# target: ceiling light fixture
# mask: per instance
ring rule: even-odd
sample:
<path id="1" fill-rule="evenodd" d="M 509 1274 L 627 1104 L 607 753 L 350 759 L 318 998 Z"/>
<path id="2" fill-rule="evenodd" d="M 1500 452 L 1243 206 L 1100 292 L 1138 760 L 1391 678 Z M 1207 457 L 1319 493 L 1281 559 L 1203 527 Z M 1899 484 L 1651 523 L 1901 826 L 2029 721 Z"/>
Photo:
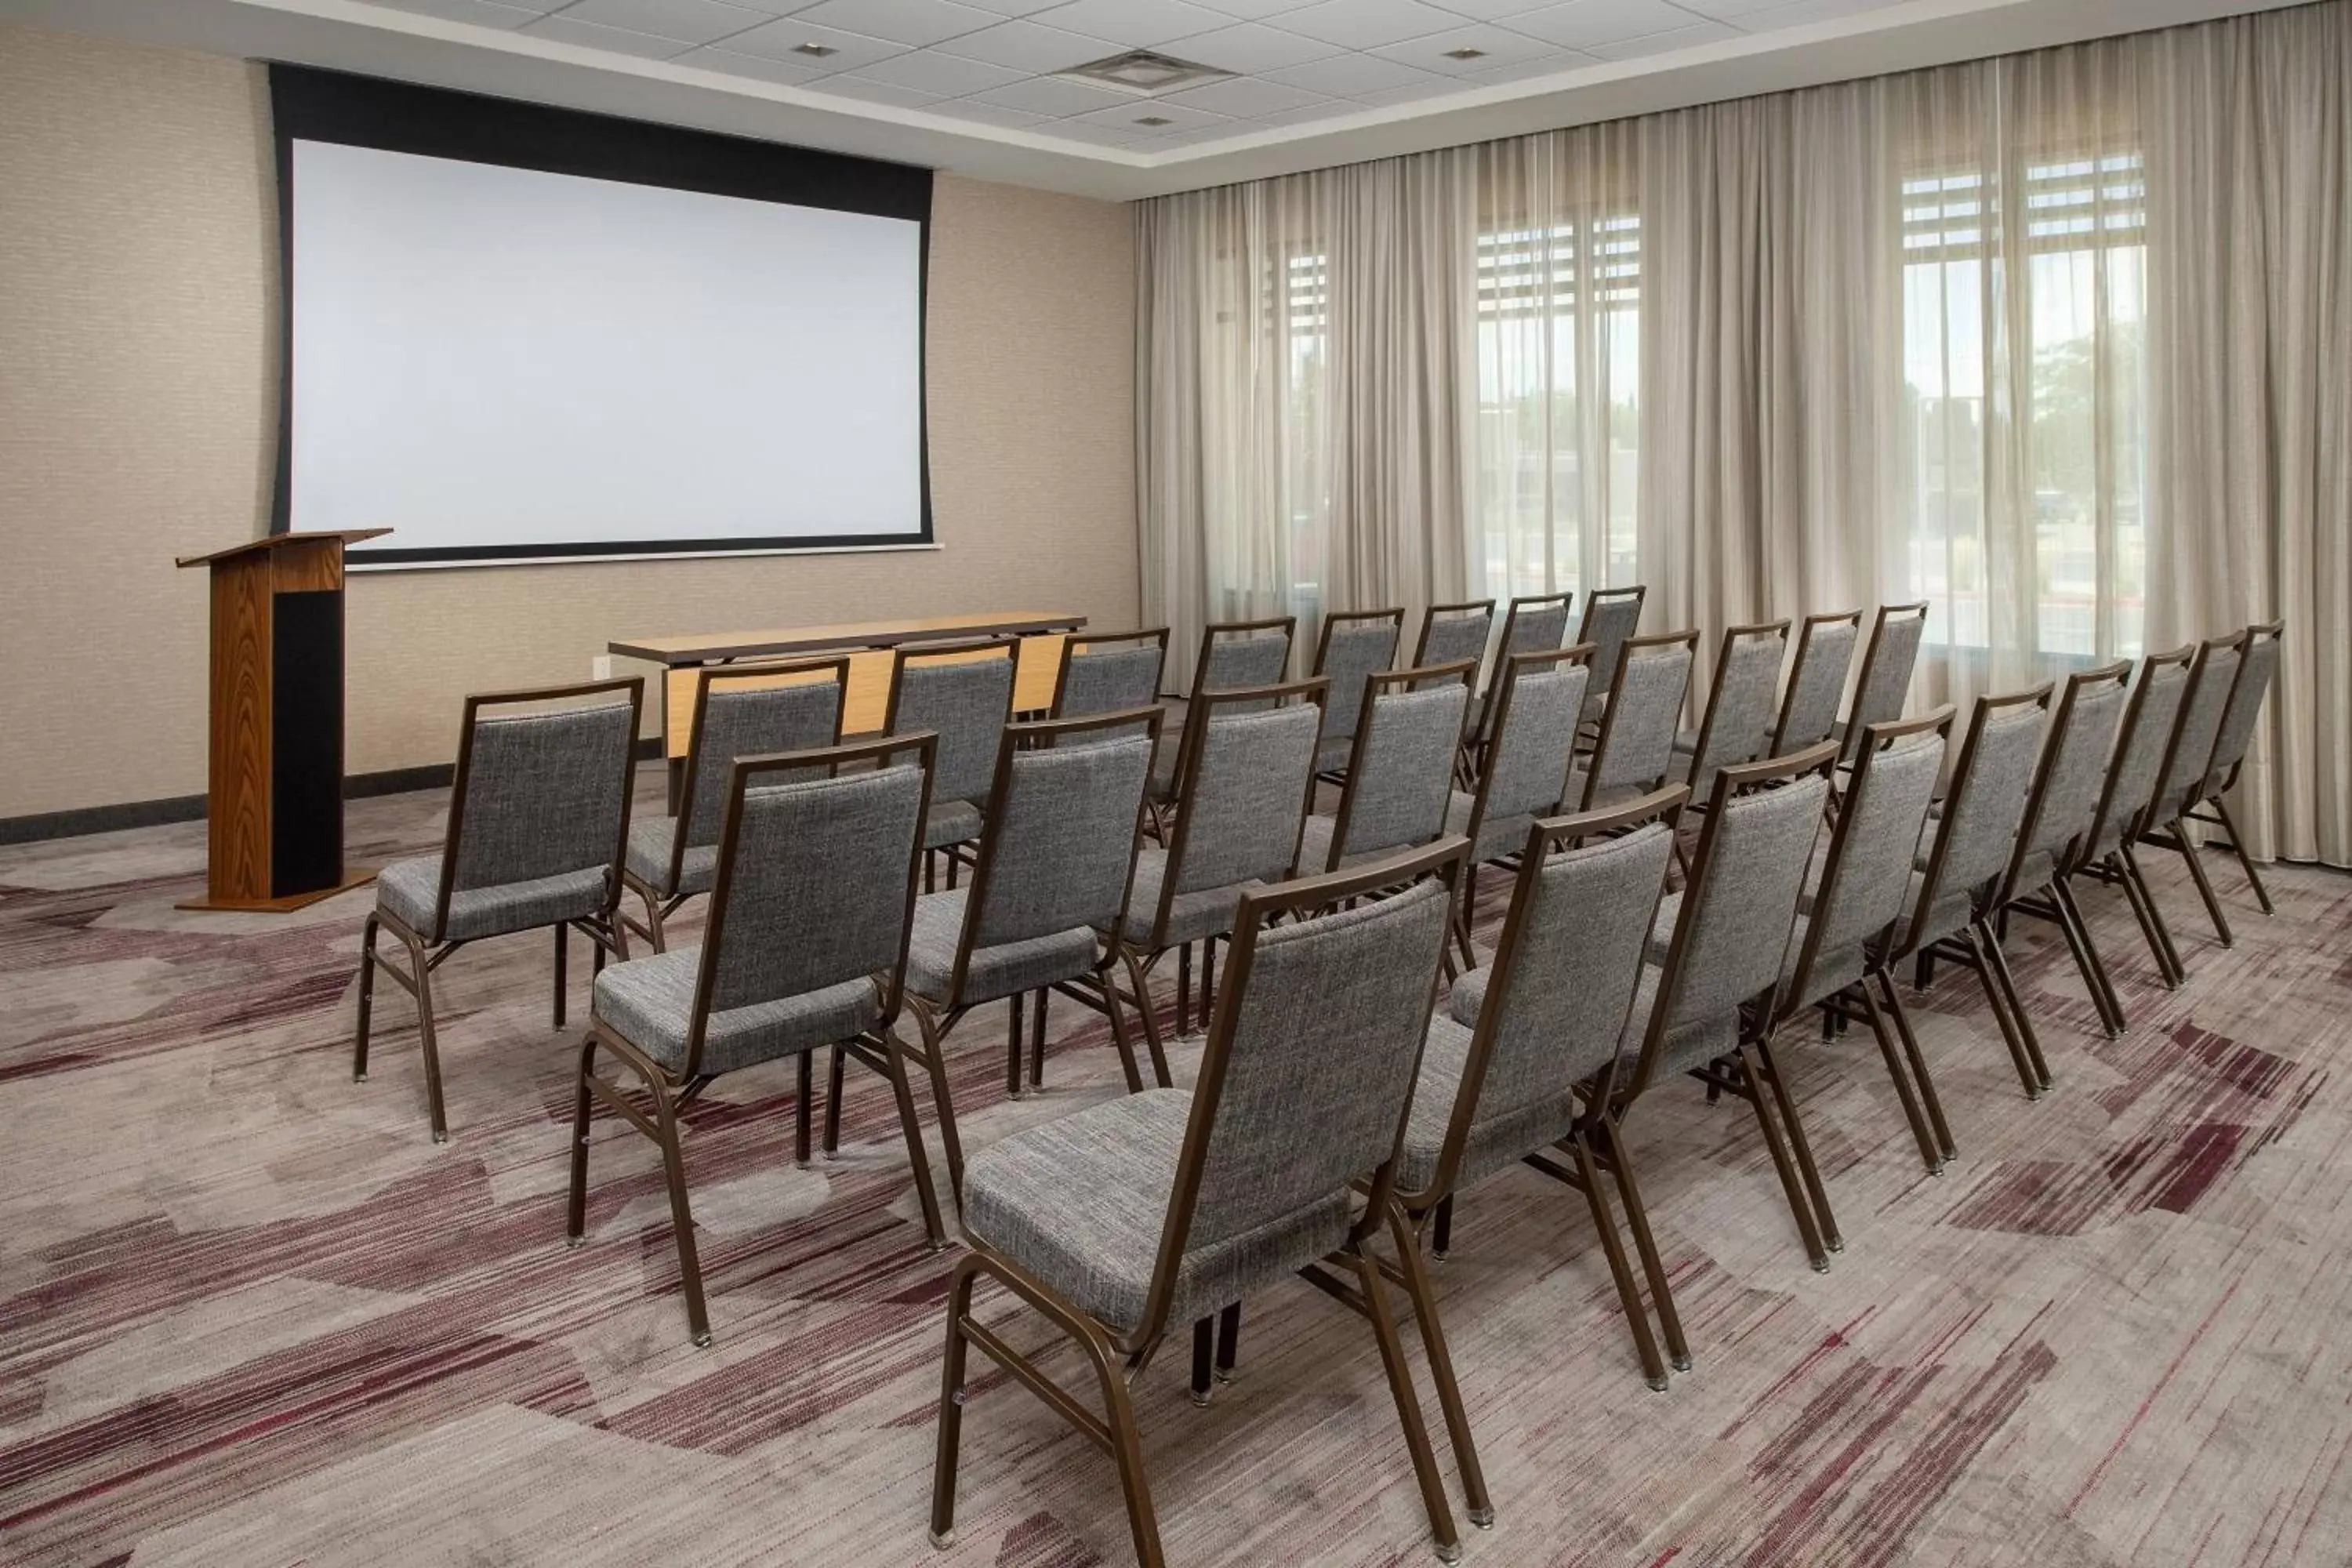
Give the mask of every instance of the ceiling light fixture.
<path id="1" fill-rule="evenodd" d="M 1136 50 L 1068 68 L 1054 75 L 1087 81 L 1138 96 L 1151 96 L 1180 87 L 1233 76 L 1230 71 L 1145 50 Z"/>
<path id="2" fill-rule="evenodd" d="M 1139 125 L 1149 127 L 1159 127 L 1174 123 L 1171 118 L 1159 116 L 1144 116 L 1137 119 L 1134 122 Z"/>
<path id="3" fill-rule="evenodd" d="M 804 42 L 793 47 L 793 52 L 813 58 L 820 58 L 831 56 L 838 52 L 836 47 L 814 42 Z"/>
<path id="4" fill-rule="evenodd" d="M 1486 57 L 1486 51 L 1479 48 L 1467 47 L 1445 51 L 1444 58 L 1460 61 L 1466 61 Z"/>

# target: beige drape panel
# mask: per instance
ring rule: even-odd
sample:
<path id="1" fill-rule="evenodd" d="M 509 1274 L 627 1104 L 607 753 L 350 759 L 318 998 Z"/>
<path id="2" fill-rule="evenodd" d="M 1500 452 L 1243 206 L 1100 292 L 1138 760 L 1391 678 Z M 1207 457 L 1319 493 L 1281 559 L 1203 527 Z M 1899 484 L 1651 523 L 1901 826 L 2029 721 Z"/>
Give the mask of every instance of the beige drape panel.
<path id="1" fill-rule="evenodd" d="M 1649 627 L 1725 626 L 1857 604 L 1927 599 L 1931 626 L 1915 701 L 1962 700 L 2283 614 L 2290 625 L 2284 669 L 2242 795 L 2257 850 L 2352 864 L 2352 0 L 1743 101 L 1146 203 L 1140 398 L 1146 604 L 1186 637 L 1208 618 L 1633 583 L 1651 585 Z"/>

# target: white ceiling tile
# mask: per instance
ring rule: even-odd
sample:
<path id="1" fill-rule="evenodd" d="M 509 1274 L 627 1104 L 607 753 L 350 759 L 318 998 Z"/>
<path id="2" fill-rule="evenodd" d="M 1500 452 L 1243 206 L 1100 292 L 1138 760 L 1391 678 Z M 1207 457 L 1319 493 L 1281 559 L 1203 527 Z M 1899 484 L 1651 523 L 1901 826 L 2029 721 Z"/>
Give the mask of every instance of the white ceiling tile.
<path id="1" fill-rule="evenodd" d="M 519 30 L 524 35 L 589 48 L 652 58 L 670 58 L 689 47 L 680 41 L 551 16 L 533 21 Z"/>
<path id="2" fill-rule="evenodd" d="M 795 20 L 831 26 L 910 46 L 924 46 L 993 26 L 1001 19 L 992 13 L 950 0 L 825 0 L 794 15 Z"/>
<path id="3" fill-rule="evenodd" d="M 1107 38 L 1131 47 L 1151 47 L 1175 38 L 1196 35 L 1215 28 L 1227 18 L 1187 0 L 1076 0 L 1034 16 L 1035 22 L 1087 36 Z"/>
<path id="4" fill-rule="evenodd" d="M 772 16 L 786 16 L 809 8 L 817 0 L 727 0 L 727 3 L 740 5 L 746 8 L 754 9 Z M 540 4 L 541 0 L 527 0 L 531 4 Z"/>
<path id="5" fill-rule="evenodd" d="M 1506 84 L 1560 75 L 1599 63 L 1595 57 L 1575 50 L 1553 49 L 1541 58 L 1493 68 L 1470 74 L 1466 79 L 1485 85 Z"/>
<path id="6" fill-rule="evenodd" d="M 1450 79 L 1367 54 L 1354 53 L 1265 73 L 1268 79 L 1332 96 L 1357 98 L 1368 92 L 1395 89 L 1426 81 L 1443 85 Z"/>
<path id="7" fill-rule="evenodd" d="M 800 86 L 829 74 L 819 61 L 802 63 L 761 58 L 713 47 L 702 47 L 675 58 L 675 64 L 727 74 L 747 77 L 785 86 Z"/>
<path id="8" fill-rule="evenodd" d="M 1434 0 L 1444 8 L 1475 20 L 1496 21 L 1541 7 L 1558 0 Z M 1769 0 L 1769 3 L 1782 3 L 1782 0 Z"/>
<path id="9" fill-rule="evenodd" d="M 989 124 L 1023 129 L 1033 128 L 1051 123 L 1050 117 L 982 102 L 970 99 L 943 100 L 933 106 L 930 111 Z"/>
<path id="10" fill-rule="evenodd" d="M 713 0 L 578 0 L 562 12 L 563 20 L 617 28 L 688 44 L 708 44 L 770 20 L 766 13 Z"/>
<path id="11" fill-rule="evenodd" d="M 850 74 L 835 74 L 809 84 L 814 91 L 866 101 L 906 107 L 925 107 L 940 100 L 940 95 Z"/>
<path id="12" fill-rule="evenodd" d="M 1256 23 L 1241 23 L 1165 44 L 1164 52 L 1184 59 L 1242 74 L 1252 74 L 1329 57 L 1339 51 L 1339 47 Z"/>
<path id="13" fill-rule="evenodd" d="M 1432 76 L 1425 81 L 1403 84 L 1394 87 L 1353 94 L 1354 102 L 1364 105 L 1386 106 L 1410 102 L 1469 90 L 1473 85 L 1457 79 Z"/>
<path id="14" fill-rule="evenodd" d="M 1234 123 L 1230 117 L 1161 100 L 1145 100 L 1075 117 L 1075 121 L 1119 129 L 1129 127 L 1151 139 L 1183 132 L 1223 129 L 1229 132 Z M 1141 122 L 1147 120 L 1166 121 L 1164 125 L 1147 125 Z"/>
<path id="15" fill-rule="evenodd" d="M 1463 23 L 1442 32 L 1404 43 L 1381 47 L 1366 52 L 1402 64 L 1463 78 L 1508 66 L 1555 58 L 1570 51 L 1505 28 L 1480 23 Z M 1479 50 L 1477 57 L 1465 60 L 1449 58 L 1455 50 Z"/>
<path id="16" fill-rule="evenodd" d="M 1046 74 L 1121 53 L 1117 44 L 1024 20 L 1010 20 L 941 44 L 940 50 L 1024 72 Z"/>
<path id="17" fill-rule="evenodd" d="M 960 97 L 1023 79 L 1024 73 L 932 49 L 924 49 L 903 55 L 864 68 L 856 74 L 869 80 L 889 83 L 941 97 Z"/>
<path id="18" fill-rule="evenodd" d="M 1789 3 L 1789 0 L 1677 0 L 1687 9 L 1711 18 L 1734 19 Z"/>
<path id="19" fill-rule="evenodd" d="M 1233 16 L 1246 20 L 1263 20 L 1302 8 L 1317 0 L 1202 0 L 1202 4 Z"/>
<path id="20" fill-rule="evenodd" d="M 1318 94 L 1275 81 L 1241 76 L 1172 93 L 1159 100 L 1232 117 L 1255 118 L 1320 105 L 1330 113 L 1348 111 L 1349 106 Z"/>
<path id="21" fill-rule="evenodd" d="M 828 73 L 857 70 L 880 60 L 906 52 L 905 45 L 789 17 L 777 20 L 725 40 L 729 50 L 814 66 Z M 803 54 L 798 47 L 804 43 L 820 46 L 834 51 L 821 57 Z"/>
<path id="22" fill-rule="evenodd" d="M 1694 25 L 1701 19 L 1693 13 L 1664 0 L 1568 0 L 1560 4 L 1510 17 L 1509 28 L 1570 47 L 1589 50 L 1600 45 L 1615 43 Z"/>
<path id="23" fill-rule="evenodd" d="M 1431 34 L 1459 24 L 1460 18 L 1418 0 L 1324 0 L 1283 16 L 1279 24 L 1284 29 L 1350 48 L 1367 49 Z"/>
<path id="24" fill-rule="evenodd" d="M 1048 8 L 1062 0 L 964 0 L 969 4 L 974 5 L 1003 16 L 1022 16 Z"/>
<path id="25" fill-rule="evenodd" d="M 1593 46 L 1590 52 L 1601 59 L 1616 61 L 1745 37 L 1738 27 L 1717 22 L 1708 21 L 1616 43 Z"/>
<path id="26" fill-rule="evenodd" d="M 446 20 L 509 29 L 531 20 L 551 7 L 541 5 L 528 7 L 490 3 L 490 0 L 374 0 L 377 4 Z"/>
<path id="27" fill-rule="evenodd" d="M 1056 117 L 1074 116 L 1092 110 L 1143 101 L 1134 96 L 1056 77 L 1040 76 L 972 96 L 973 100 Z"/>

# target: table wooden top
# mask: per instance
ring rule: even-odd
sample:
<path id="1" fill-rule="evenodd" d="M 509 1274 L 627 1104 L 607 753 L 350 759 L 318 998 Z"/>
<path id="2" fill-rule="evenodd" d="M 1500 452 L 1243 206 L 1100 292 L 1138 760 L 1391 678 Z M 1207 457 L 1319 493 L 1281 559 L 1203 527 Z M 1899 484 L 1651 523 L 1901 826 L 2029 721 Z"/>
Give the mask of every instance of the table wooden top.
<path id="1" fill-rule="evenodd" d="M 1018 611 L 884 620 L 823 626 L 616 639 L 607 644 L 609 653 L 674 666 L 698 664 L 726 659 L 849 648 L 889 647 L 901 643 L 961 637 L 1017 636 L 1084 628 L 1087 617 L 1065 613 Z"/>

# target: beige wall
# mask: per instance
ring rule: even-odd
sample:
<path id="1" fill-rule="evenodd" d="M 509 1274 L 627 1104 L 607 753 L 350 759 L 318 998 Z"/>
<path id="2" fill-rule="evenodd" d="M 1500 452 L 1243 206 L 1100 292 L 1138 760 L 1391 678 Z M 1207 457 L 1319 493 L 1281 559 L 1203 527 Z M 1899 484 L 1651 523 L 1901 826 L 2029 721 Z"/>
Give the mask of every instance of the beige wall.
<path id="1" fill-rule="evenodd" d="M 193 794 L 205 788 L 205 599 L 202 579 L 170 562 L 266 530 L 276 431 L 275 209 L 263 74 L 243 62 L 0 26 L 0 816 Z M 1036 606 L 1129 626 L 1139 611 L 1132 468 L 1132 225 L 1122 205 L 942 177 L 936 187 L 929 281 L 929 400 L 937 552 L 488 568 L 357 575 L 349 589 L 349 766 L 357 773 L 450 760 L 464 692 L 583 677 L 609 637 Z"/>

